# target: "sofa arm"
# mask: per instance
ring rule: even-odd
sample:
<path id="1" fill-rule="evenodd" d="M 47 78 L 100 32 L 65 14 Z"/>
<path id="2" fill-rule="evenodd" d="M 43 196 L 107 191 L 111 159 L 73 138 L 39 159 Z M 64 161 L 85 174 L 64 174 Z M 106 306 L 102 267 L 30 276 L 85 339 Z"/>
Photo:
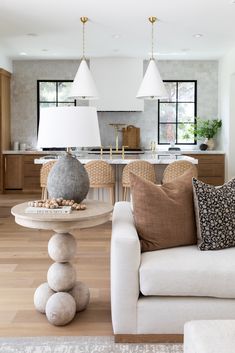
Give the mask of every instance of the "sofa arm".
<path id="1" fill-rule="evenodd" d="M 137 232 L 135 226 L 130 204 L 129 202 L 117 202 L 115 205 L 113 215 L 111 249 L 111 296 L 112 318 L 113 329 L 115 334 L 136 333 L 137 321 L 137 303 L 139 295 L 139 270 L 141 255 L 140 244 Z"/>

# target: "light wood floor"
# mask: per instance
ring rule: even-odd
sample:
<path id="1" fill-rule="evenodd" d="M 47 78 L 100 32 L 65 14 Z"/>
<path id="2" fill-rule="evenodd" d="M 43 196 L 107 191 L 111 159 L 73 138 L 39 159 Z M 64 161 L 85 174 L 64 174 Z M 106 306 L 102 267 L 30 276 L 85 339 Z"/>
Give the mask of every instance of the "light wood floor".
<path id="1" fill-rule="evenodd" d="M 77 315 L 74 321 L 65 327 L 56 327 L 49 324 L 45 316 L 35 311 L 33 303 L 33 295 L 36 287 L 46 280 L 47 269 L 52 262 L 47 253 L 47 243 L 52 233 L 47 231 L 35 230 L 24 228 L 15 224 L 14 219 L 10 214 L 10 208 L 15 204 L 31 199 L 38 199 L 38 196 L 28 195 L 23 196 L 17 195 L 0 195 L 0 336 L 38 336 L 59 335 L 63 336 L 82 335 L 112 335 L 110 304 L 109 257 L 110 250 L 111 222 L 101 226 L 80 231 L 73 232 L 78 242 L 77 258 L 74 262 L 76 267 L 78 279 L 87 283 L 91 291 L 91 301 L 87 310 Z"/>

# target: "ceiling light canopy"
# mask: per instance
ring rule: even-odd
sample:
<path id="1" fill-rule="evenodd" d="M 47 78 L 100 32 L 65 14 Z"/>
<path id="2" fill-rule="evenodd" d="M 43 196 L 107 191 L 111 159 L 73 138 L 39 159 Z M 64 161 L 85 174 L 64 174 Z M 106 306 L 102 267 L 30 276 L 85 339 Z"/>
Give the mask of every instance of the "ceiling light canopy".
<path id="1" fill-rule="evenodd" d="M 152 45 L 151 56 L 149 64 L 145 74 L 138 92 L 136 97 L 139 98 L 144 99 L 148 99 L 152 100 L 166 97 L 168 96 L 163 82 L 162 80 L 158 69 L 154 58 L 154 24 L 157 20 L 157 18 L 152 16 L 153 17 L 149 17 L 149 20 L 152 25 Z"/>
<path id="2" fill-rule="evenodd" d="M 192 36 L 195 38 L 199 38 L 203 37 L 203 34 L 199 33 L 197 33 Z"/>
<path id="3" fill-rule="evenodd" d="M 85 17 L 81 17 L 80 19 L 82 23 L 83 27 L 83 53 L 81 62 L 71 87 L 70 96 L 71 97 L 78 99 L 86 100 L 97 99 L 98 97 L 98 93 L 92 76 L 87 64 L 85 56 L 85 25 L 89 18 Z"/>

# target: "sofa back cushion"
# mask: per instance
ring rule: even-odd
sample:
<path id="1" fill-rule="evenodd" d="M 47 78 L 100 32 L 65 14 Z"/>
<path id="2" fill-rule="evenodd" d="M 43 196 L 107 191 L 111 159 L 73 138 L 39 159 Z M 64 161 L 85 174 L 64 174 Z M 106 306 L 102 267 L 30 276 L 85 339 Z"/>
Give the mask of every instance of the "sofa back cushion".
<path id="1" fill-rule="evenodd" d="M 187 245 L 191 245 L 196 244 L 196 228 L 194 212 L 193 200 L 192 179 L 193 173 L 190 169 L 174 181 L 161 185 L 156 185 L 132 173 L 130 176 L 134 218 L 141 245 L 142 252 Z"/>

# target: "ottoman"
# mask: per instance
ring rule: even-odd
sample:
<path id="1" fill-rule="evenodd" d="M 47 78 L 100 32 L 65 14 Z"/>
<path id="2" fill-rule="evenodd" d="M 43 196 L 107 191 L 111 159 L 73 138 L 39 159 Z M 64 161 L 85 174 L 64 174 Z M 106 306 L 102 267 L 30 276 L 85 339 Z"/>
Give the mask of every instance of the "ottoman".
<path id="1" fill-rule="evenodd" d="M 235 320 L 199 320 L 197 321 L 191 321 L 186 323 L 184 327 L 184 353 L 235 353 Z"/>

